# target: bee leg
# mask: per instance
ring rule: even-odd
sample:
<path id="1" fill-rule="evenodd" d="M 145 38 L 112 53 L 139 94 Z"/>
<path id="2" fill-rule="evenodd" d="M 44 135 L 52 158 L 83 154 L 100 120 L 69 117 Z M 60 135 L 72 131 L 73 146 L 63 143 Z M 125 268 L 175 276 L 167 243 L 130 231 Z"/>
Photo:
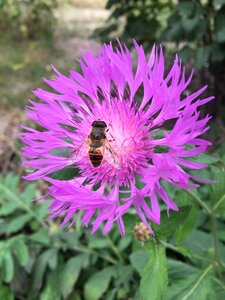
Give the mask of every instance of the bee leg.
<path id="1" fill-rule="evenodd" d="M 109 127 L 113 128 L 112 127 L 112 121 L 110 121 L 108 125 L 108 129 L 107 127 L 106 132 L 110 131 L 109 130 Z"/>

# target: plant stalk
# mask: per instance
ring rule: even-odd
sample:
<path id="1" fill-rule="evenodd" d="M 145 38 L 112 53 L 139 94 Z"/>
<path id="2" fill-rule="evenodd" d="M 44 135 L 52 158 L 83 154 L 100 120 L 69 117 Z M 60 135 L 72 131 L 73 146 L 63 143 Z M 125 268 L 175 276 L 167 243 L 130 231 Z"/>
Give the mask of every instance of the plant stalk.
<path id="1" fill-rule="evenodd" d="M 211 215 L 212 213 L 211 209 L 196 195 L 189 190 L 185 190 L 187 194 L 189 194 L 201 207 L 205 209 L 208 214 Z"/>
<path id="2" fill-rule="evenodd" d="M 216 272 L 220 278 L 222 277 L 221 270 L 222 265 L 220 260 L 219 251 L 219 245 L 218 240 L 216 223 L 215 212 L 216 210 L 219 206 L 225 199 L 225 195 L 210 209 L 199 197 L 188 190 L 186 190 L 187 193 L 192 196 L 193 199 L 207 212 L 211 219 L 211 230 L 213 238 L 214 250 L 214 257 Z"/>
<path id="3" fill-rule="evenodd" d="M 220 279 L 222 277 L 221 270 L 221 263 L 219 253 L 218 237 L 217 235 L 216 220 L 215 215 L 212 211 L 211 218 L 212 232 L 214 247 L 214 255 L 216 271 Z"/>

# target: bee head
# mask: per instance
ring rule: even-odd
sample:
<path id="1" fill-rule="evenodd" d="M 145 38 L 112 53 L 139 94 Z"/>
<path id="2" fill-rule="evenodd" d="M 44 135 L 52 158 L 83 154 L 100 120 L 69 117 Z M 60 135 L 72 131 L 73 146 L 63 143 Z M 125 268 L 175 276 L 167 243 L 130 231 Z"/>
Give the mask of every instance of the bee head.
<path id="1" fill-rule="evenodd" d="M 102 128 L 106 128 L 107 126 L 105 122 L 100 120 L 96 120 L 90 125 L 93 127 Z"/>

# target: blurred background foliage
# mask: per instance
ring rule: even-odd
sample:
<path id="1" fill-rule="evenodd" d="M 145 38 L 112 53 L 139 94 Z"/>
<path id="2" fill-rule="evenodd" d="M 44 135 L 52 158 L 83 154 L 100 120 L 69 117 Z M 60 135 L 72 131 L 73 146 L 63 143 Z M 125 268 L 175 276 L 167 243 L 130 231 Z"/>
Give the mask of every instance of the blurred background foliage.
<path id="1" fill-rule="evenodd" d="M 225 178 L 223 170 L 225 161 L 225 127 L 225 0 L 113 0 L 46 0 L 0 0 L 0 169 L 1 173 L 0 182 L 0 299 L 8 300 L 19 299 L 50 300 L 55 299 L 84 300 L 112 299 L 135 300 L 188 299 L 192 300 L 225 299 Z M 76 59 L 81 51 L 98 47 L 100 42 L 115 41 L 116 36 L 132 47 L 131 37 L 143 44 L 148 54 L 153 43 L 163 43 L 167 65 L 171 64 L 176 52 L 184 62 L 188 73 L 193 67 L 198 71 L 187 93 L 195 91 L 204 85 L 209 84 L 206 95 L 215 95 L 216 100 L 201 113 L 212 113 L 211 130 L 206 137 L 214 142 L 209 150 L 213 157 L 201 156 L 200 161 L 211 165 L 209 169 L 202 171 L 202 177 L 214 179 L 216 183 L 212 185 L 203 184 L 199 189 L 187 192 L 168 187 L 171 196 L 180 207 L 180 213 L 171 213 L 169 219 L 163 206 L 161 226 L 154 226 L 155 236 L 144 244 L 135 238 L 134 227 L 139 223 L 132 210 L 125 218 L 127 236 L 122 240 L 116 227 L 106 237 L 99 232 L 92 237 L 89 230 L 79 225 L 79 221 L 68 231 L 59 227 L 60 219 L 47 221 L 47 204 L 42 200 L 32 202 L 46 193 L 47 187 L 45 182 L 27 183 L 20 178 L 27 171 L 20 163 L 20 145 L 16 138 L 19 132 L 19 123 L 33 126 L 22 115 L 29 98 L 34 99 L 31 90 L 44 86 L 42 77 L 54 77 L 50 64 L 54 65 L 62 72 L 68 75 L 68 69 L 73 68 L 79 69 Z"/>
<path id="2" fill-rule="evenodd" d="M 221 109 L 221 105 L 224 105 L 225 91 L 224 85 L 225 79 L 225 0 L 181 0 L 177 1 L 171 0 L 108 0 L 106 6 L 110 11 L 110 15 L 108 21 L 108 25 L 98 31 L 103 41 L 112 39 L 117 35 L 132 46 L 131 37 L 135 38 L 138 42 L 144 45 L 148 50 L 154 42 L 161 42 L 171 53 L 178 52 L 184 63 L 188 63 L 192 67 L 201 72 L 201 83 L 210 82 L 211 93 L 216 97 L 217 101 L 212 105 L 210 109 L 215 116 L 216 113 L 225 118 L 225 111 Z"/>
<path id="3" fill-rule="evenodd" d="M 26 0 L 0 0 L 0 25 L 1 31 L 10 33 L 16 38 L 28 38 L 30 39 L 40 37 L 42 34 L 50 36 L 52 32 L 55 19 L 53 13 L 54 9 L 58 7 L 58 0 L 32 0 L 34 1 Z"/>

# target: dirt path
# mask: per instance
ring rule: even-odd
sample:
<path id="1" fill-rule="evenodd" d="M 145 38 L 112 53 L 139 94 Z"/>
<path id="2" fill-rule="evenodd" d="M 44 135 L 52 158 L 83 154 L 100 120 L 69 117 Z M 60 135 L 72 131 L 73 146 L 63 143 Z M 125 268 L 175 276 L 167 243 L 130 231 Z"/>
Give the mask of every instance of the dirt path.
<path id="1" fill-rule="evenodd" d="M 47 86 L 43 84 L 43 78 L 50 78 L 54 76 L 54 72 L 51 69 L 50 65 L 52 64 L 64 74 L 68 74 L 68 70 L 79 68 L 76 60 L 80 55 L 80 51 L 84 52 L 90 48 L 95 49 L 100 45 L 93 37 L 94 30 L 102 26 L 108 17 L 109 12 L 104 9 L 105 0 L 98 0 L 94 1 L 88 0 L 72 0 L 74 5 L 63 4 L 58 10 L 56 14 L 57 18 L 57 24 L 53 39 L 49 40 L 19 40 L 9 39 L 5 41 L 0 41 L 0 62 L 1 74 L 5 75 L 0 77 L 0 111 L 12 110 L 16 107 L 22 110 L 27 103 L 28 99 L 33 98 L 32 91 L 40 87 Z"/>
<path id="2" fill-rule="evenodd" d="M 60 22 L 56 31 L 55 38 L 55 47 L 63 53 L 63 60 L 69 62 L 71 67 L 74 62 L 74 58 L 78 58 L 81 52 L 84 52 L 90 48 L 97 48 L 99 44 L 96 40 L 93 39 L 93 34 L 96 29 L 104 25 L 104 23 L 107 19 L 109 12 L 103 7 L 89 7 L 85 6 L 81 7 L 78 6 L 68 7 L 63 6 L 58 12 L 58 18 Z"/>

